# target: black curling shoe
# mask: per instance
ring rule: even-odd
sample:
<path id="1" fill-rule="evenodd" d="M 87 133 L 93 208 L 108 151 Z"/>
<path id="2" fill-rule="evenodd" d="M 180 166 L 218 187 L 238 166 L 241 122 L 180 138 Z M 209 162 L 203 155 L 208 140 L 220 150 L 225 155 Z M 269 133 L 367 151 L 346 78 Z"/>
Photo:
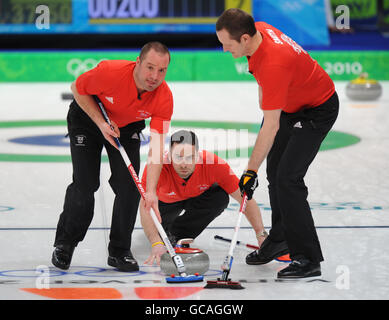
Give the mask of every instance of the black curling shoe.
<path id="1" fill-rule="evenodd" d="M 56 246 L 54 251 L 52 255 L 52 264 L 58 268 L 65 270 L 69 269 L 72 258 L 73 253 L 75 247 L 73 246 L 61 244 Z"/>
<path id="2" fill-rule="evenodd" d="M 130 272 L 139 271 L 139 266 L 137 262 L 134 258 L 131 253 L 127 254 L 127 255 L 119 257 L 109 256 L 108 259 L 108 265 L 116 268 L 120 271 L 125 272 Z"/>
<path id="3" fill-rule="evenodd" d="M 300 258 L 295 260 L 294 260 L 285 268 L 278 272 L 277 277 L 279 279 L 289 279 L 310 278 L 321 278 L 321 272 L 320 263 L 314 263 L 304 258 Z"/>
<path id="4" fill-rule="evenodd" d="M 246 256 L 246 263 L 250 265 L 260 265 L 265 264 L 272 261 L 272 260 L 281 256 L 289 253 L 289 250 L 286 241 L 277 242 L 271 241 L 268 236 L 262 244 L 260 248 L 252 252 Z"/>

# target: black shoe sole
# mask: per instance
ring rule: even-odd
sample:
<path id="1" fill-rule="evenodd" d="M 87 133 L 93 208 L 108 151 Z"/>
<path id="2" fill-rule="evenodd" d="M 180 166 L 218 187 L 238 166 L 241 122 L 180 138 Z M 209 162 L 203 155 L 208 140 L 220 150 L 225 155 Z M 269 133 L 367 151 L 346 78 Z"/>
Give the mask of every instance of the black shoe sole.
<path id="1" fill-rule="evenodd" d="M 64 270 L 68 270 L 70 266 L 70 262 L 69 264 L 64 264 L 59 262 L 57 258 L 55 258 L 54 252 L 52 258 L 52 260 L 51 261 L 54 266 L 60 269 Z"/>
<path id="2" fill-rule="evenodd" d="M 276 254 L 271 257 L 268 258 L 270 259 L 259 261 L 247 261 L 246 259 L 246 264 L 251 265 L 261 265 L 266 264 L 281 256 L 288 254 L 289 254 L 289 250 L 284 250 Z"/>
<path id="3" fill-rule="evenodd" d="M 308 280 L 321 279 L 322 277 L 322 275 L 320 271 L 316 272 L 314 272 L 310 274 L 306 275 L 281 275 L 277 274 L 277 279 L 288 280 L 297 280 L 301 279 L 304 280 Z"/>
<path id="4" fill-rule="evenodd" d="M 139 271 L 139 265 L 137 264 L 130 265 L 130 263 L 128 266 L 124 266 L 117 263 L 116 259 L 112 257 L 108 257 L 108 259 L 107 264 L 112 267 L 114 267 L 118 270 L 124 272 L 134 272 Z"/>

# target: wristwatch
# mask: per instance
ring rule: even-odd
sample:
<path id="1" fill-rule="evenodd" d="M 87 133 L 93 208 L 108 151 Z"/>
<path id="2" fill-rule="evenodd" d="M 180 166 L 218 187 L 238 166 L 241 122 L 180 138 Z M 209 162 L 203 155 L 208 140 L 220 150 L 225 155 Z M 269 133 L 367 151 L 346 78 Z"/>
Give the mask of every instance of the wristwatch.
<path id="1" fill-rule="evenodd" d="M 256 235 L 257 239 L 259 237 L 267 237 L 268 235 L 267 231 L 264 229 L 262 231 L 257 233 Z"/>

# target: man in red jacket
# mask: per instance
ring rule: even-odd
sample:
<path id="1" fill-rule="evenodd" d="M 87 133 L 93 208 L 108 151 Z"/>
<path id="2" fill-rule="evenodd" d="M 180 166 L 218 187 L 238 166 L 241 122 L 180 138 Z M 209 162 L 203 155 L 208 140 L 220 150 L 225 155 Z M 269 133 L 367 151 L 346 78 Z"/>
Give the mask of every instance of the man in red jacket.
<path id="1" fill-rule="evenodd" d="M 272 211 L 272 227 L 269 235 L 260 248 L 247 256 L 246 260 L 247 264 L 264 264 L 289 251 L 292 263 L 277 274 L 278 278 L 295 278 L 321 276 L 320 262 L 324 260 L 309 205 L 307 201 L 308 191 L 304 183 L 304 176 L 319 150 L 321 143 L 333 125 L 338 115 L 339 103 L 333 82 L 328 75 L 306 51 L 288 36 L 265 22 L 257 22 L 247 13 L 239 9 L 228 9 L 218 19 L 216 26 L 217 37 L 223 46 L 223 50 L 231 52 L 234 58 L 247 56 L 249 71 L 255 78 L 259 86 L 259 104 L 263 112 L 263 122 L 245 172 L 240 179 L 240 189 L 251 197 L 258 184 L 257 179 L 257 171 L 265 159 L 267 160 L 267 178 L 269 182 L 269 194 Z"/>
<path id="2" fill-rule="evenodd" d="M 118 138 L 138 174 L 140 167 L 140 133 L 145 127 L 145 119 L 151 117 L 150 127 L 151 137 L 149 157 L 149 174 L 146 192 L 146 207 L 158 209 L 158 201 L 156 193 L 156 187 L 162 167 L 164 137 L 168 130 L 173 109 L 172 93 L 164 80 L 170 60 L 170 54 L 166 46 L 158 42 L 150 42 L 143 47 L 136 61 L 119 60 L 103 61 L 93 69 L 79 76 L 71 87 L 75 99 L 70 106 L 67 119 L 73 168 L 73 182 L 67 187 L 63 211 L 59 218 L 54 245 L 55 249 L 52 256 L 52 263 L 57 267 L 63 269 L 69 268 L 74 250 L 78 243 L 83 240 L 94 214 L 94 194 L 99 187 L 101 156 L 102 148 L 105 147 L 109 159 L 111 174 L 109 182 L 115 194 L 108 250 L 108 265 L 115 267 L 121 271 L 138 271 L 139 267 L 131 252 L 131 237 L 136 219 L 140 195 L 113 139 Z M 96 102 L 96 97 L 102 102 L 113 125 L 114 131 L 106 122 Z"/>
<path id="3" fill-rule="evenodd" d="M 157 188 L 157 193 L 159 201 L 159 218 L 173 245 L 180 239 L 189 238 L 195 239 L 211 222 L 225 210 L 229 202 L 229 194 L 240 204 L 242 200 L 238 184 L 239 180 L 226 162 L 214 154 L 205 150 L 199 151 L 198 140 L 193 131 L 181 130 L 172 134 L 169 153 L 165 155 L 164 162 Z M 161 255 L 167 251 L 152 220 L 143 200 L 141 200 L 140 208 L 141 222 L 145 233 L 151 244 L 151 254 L 145 263 L 151 264 L 155 261 L 159 264 Z M 256 201 L 252 199 L 247 202 L 245 215 L 253 228 L 259 245 L 265 240 L 267 233 L 264 228 L 260 211 Z M 147 187 L 148 167 L 146 165 L 142 178 L 143 185 Z"/>

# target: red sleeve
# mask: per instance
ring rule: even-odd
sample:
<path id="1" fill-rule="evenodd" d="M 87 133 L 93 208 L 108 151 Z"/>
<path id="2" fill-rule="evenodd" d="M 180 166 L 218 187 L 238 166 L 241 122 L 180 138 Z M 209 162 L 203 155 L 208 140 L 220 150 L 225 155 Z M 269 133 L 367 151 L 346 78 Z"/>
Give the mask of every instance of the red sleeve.
<path id="1" fill-rule="evenodd" d="M 291 80 L 292 74 L 290 70 L 285 67 L 279 66 L 270 66 L 265 68 L 261 73 L 260 84 L 262 88 L 262 102 L 261 109 L 266 110 L 285 109 L 288 103 L 287 99 L 289 87 Z"/>
<path id="2" fill-rule="evenodd" d="M 173 97 L 169 88 L 166 84 L 160 89 L 162 90 L 161 94 L 160 102 L 158 105 L 156 112 L 152 115 L 150 123 L 150 128 L 156 131 L 161 134 L 168 133 L 171 119 L 173 111 Z"/>
<path id="3" fill-rule="evenodd" d="M 217 182 L 219 186 L 229 194 L 233 193 L 234 192 L 238 189 L 239 180 L 238 178 L 230 167 L 227 162 L 215 155 L 214 156 L 214 163 L 212 166 L 213 173 L 215 182 Z"/>
<path id="4" fill-rule="evenodd" d="M 80 75 L 76 80 L 76 87 L 78 92 L 82 95 L 97 95 L 101 94 L 105 91 L 110 88 L 115 84 L 115 80 L 112 72 L 110 72 L 109 61 L 102 61 L 94 68 Z"/>

